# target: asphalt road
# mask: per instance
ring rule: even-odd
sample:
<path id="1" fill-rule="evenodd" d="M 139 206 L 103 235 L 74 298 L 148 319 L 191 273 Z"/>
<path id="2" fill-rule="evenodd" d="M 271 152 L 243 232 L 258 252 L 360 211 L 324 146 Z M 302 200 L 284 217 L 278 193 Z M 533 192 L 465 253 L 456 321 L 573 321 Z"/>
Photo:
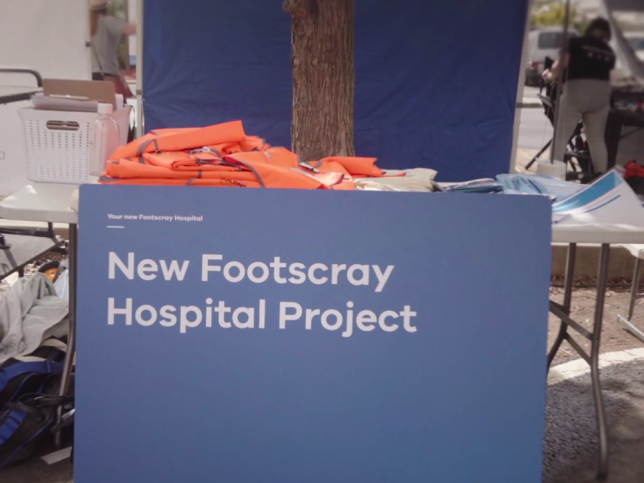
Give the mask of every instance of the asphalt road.
<path id="1" fill-rule="evenodd" d="M 623 11 L 640 12 L 644 12 L 644 3 L 640 0 L 606 0 L 605 2 L 607 6 L 610 11 Z"/>
<path id="2" fill-rule="evenodd" d="M 537 150 L 541 148 L 547 141 L 551 139 L 553 130 L 549 120 L 546 117 L 542 108 L 523 108 L 521 111 L 521 121 L 519 133 L 518 146 L 521 149 L 532 149 Z M 536 96 L 538 92 L 538 88 L 528 87 L 524 87 L 524 95 L 523 99 L 524 103 L 537 103 L 540 101 Z"/>

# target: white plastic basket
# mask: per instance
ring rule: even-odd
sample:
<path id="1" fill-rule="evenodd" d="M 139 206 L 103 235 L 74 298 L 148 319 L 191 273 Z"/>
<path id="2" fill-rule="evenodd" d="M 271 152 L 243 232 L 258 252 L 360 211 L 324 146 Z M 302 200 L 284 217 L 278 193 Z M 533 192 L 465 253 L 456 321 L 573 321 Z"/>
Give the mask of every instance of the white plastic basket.
<path id="1" fill-rule="evenodd" d="M 39 110 L 30 107 L 19 110 L 27 159 L 28 177 L 31 181 L 70 184 L 80 184 L 89 181 L 90 159 L 90 130 L 92 124 L 98 116 L 98 113 Z M 120 140 L 122 145 L 126 144 L 130 123 L 131 105 L 111 114 L 119 126 Z"/>

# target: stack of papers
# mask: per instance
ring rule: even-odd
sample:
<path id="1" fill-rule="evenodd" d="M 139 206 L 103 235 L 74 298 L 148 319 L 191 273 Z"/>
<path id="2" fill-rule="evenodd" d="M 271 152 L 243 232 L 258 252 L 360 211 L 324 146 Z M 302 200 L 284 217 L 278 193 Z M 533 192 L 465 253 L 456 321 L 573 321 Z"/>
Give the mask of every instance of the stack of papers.
<path id="1" fill-rule="evenodd" d="M 457 183 L 438 183 L 439 187 L 446 192 L 471 193 L 494 193 L 503 191 L 503 187 L 501 184 L 490 178 L 483 178 L 485 179 L 480 179 Z"/>
<path id="2" fill-rule="evenodd" d="M 32 96 L 32 101 L 34 109 L 41 110 L 71 111 L 82 112 L 97 112 L 98 106 L 98 101 L 86 98 L 82 99 L 77 97 L 65 96 L 49 96 L 39 93 Z"/>
<path id="3" fill-rule="evenodd" d="M 588 186 L 565 181 L 549 175 L 502 174 L 497 176 L 497 181 L 490 179 L 481 179 L 458 183 L 438 183 L 444 192 L 479 193 L 496 193 L 547 196 L 552 202 L 552 224 L 557 225 L 611 225 L 644 226 L 644 209 L 642 202 L 618 171 L 613 169 Z"/>
<path id="4" fill-rule="evenodd" d="M 553 224 L 599 224 L 644 226 L 644 210 L 641 201 L 618 172 L 612 170 L 591 184 L 584 187 L 571 196 L 553 204 L 552 208 L 553 218 Z"/>
<path id="5" fill-rule="evenodd" d="M 497 175 L 497 179 L 503 186 L 503 190 L 505 194 L 535 194 L 548 196 L 554 201 L 560 201 L 583 189 L 583 185 L 562 180 L 556 177 L 548 175 L 505 174 Z"/>

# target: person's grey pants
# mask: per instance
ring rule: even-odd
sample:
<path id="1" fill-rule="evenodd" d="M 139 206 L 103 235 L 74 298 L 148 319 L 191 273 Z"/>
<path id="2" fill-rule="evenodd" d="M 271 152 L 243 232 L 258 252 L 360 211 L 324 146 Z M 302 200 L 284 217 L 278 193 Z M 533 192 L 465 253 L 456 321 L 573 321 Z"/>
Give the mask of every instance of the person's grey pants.
<path id="1" fill-rule="evenodd" d="M 567 143 L 580 119 L 583 120 L 584 130 L 589 147 L 594 168 L 596 172 L 604 172 L 607 168 L 607 150 L 605 142 L 605 134 L 606 124 L 610 108 L 611 84 L 607 81 L 585 79 L 567 80 L 563 90 L 557 126 L 557 135 L 555 141 L 555 148 L 554 159 L 563 161 Z"/>

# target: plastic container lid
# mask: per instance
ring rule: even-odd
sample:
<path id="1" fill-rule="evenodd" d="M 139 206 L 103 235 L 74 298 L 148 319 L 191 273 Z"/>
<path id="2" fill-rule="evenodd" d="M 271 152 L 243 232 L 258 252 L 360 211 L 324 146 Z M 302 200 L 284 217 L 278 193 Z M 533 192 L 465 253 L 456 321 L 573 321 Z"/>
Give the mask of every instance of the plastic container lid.
<path id="1" fill-rule="evenodd" d="M 98 113 L 101 114 L 111 114 L 113 111 L 113 105 L 109 103 L 99 103 L 98 106 Z"/>

